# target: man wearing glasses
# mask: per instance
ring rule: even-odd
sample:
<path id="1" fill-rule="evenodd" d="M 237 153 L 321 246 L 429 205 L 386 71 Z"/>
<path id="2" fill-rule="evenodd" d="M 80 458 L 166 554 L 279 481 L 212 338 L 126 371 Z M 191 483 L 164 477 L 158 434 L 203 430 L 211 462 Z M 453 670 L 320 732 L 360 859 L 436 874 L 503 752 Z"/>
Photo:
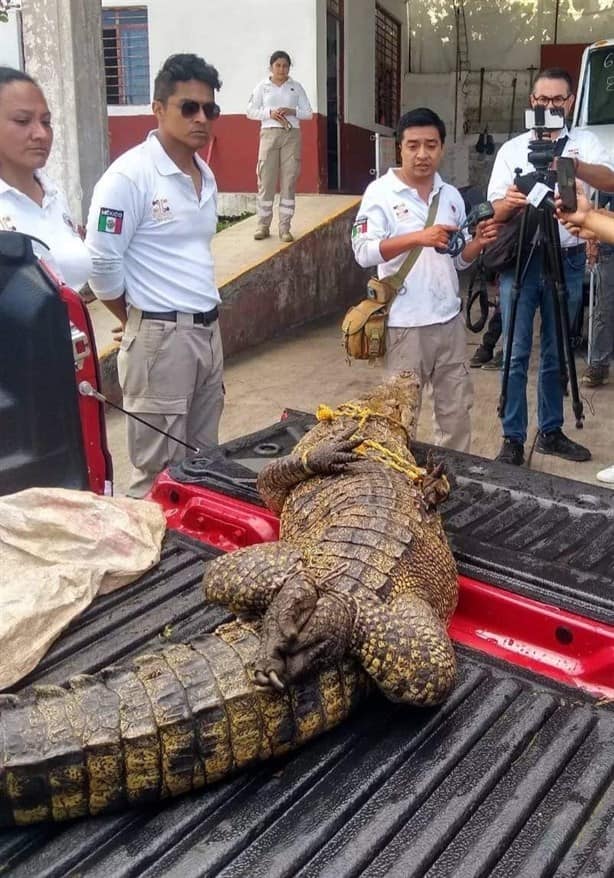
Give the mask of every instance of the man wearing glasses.
<path id="1" fill-rule="evenodd" d="M 169 57 L 155 79 L 152 109 L 159 125 L 141 144 L 125 153 L 111 165 L 95 187 L 89 214 L 86 241 L 94 264 L 89 286 L 120 322 L 122 333 L 117 365 L 125 409 L 202 451 L 216 445 L 224 398 L 223 379 L 223 354 L 218 319 L 219 293 L 215 284 L 211 243 L 217 223 L 217 189 L 214 175 L 198 153 L 209 141 L 212 124 L 221 111 L 213 99 L 221 83 L 216 69 L 194 54 L 180 54 Z M 128 449 L 133 471 L 128 496 L 144 497 L 158 472 L 185 457 L 184 447 L 132 418 L 127 419 Z"/>
<path id="2" fill-rule="evenodd" d="M 528 421 L 526 387 L 535 313 L 539 307 L 541 318 L 540 355 L 538 386 L 538 437 L 536 447 L 538 452 L 577 462 L 591 459 L 590 451 L 563 434 L 563 391 L 560 380 L 556 338 L 555 317 L 551 292 L 542 272 L 542 256 L 538 240 L 523 278 L 519 297 L 510 368 L 507 403 L 502 423 L 504 441 L 497 460 L 518 466 L 523 463 Z M 527 206 L 527 199 L 513 183 L 518 167 L 523 174 L 535 170 L 528 160 L 529 142 L 535 139 L 535 132 L 526 132 L 503 144 L 497 154 L 489 184 L 488 197 L 495 209 L 495 218 L 505 223 Z M 614 166 L 611 158 L 592 133 L 581 129 L 569 130 L 565 128 L 550 132 L 551 139 L 561 141 L 554 148 L 555 155 L 574 157 L 576 177 L 590 186 L 605 191 L 614 191 Z M 585 243 L 559 224 L 560 237 L 568 299 L 569 320 L 572 324 L 582 304 L 582 289 L 586 259 Z M 566 118 L 570 115 L 574 100 L 571 77 L 562 68 L 549 68 L 538 73 L 530 100 L 532 107 L 563 108 Z M 500 295 L 504 337 L 509 326 L 513 272 L 511 268 L 500 275 Z"/>

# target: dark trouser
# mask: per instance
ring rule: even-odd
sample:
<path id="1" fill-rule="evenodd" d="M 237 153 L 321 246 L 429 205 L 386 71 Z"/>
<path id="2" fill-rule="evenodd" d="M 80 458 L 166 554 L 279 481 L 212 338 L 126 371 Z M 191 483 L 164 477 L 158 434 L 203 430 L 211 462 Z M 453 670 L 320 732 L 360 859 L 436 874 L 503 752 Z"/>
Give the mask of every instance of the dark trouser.
<path id="1" fill-rule="evenodd" d="M 541 315 L 540 354 L 537 395 L 538 430 L 547 434 L 563 426 L 563 389 L 561 385 L 555 321 L 555 309 L 549 280 L 544 274 L 540 254 L 536 252 L 531 259 L 520 290 L 511 355 L 507 403 L 502 421 L 504 437 L 522 443 L 526 442 L 528 418 L 526 387 L 533 336 L 534 316 L 539 309 Z M 581 306 L 585 261 L 584 250 L 573 247 L 568 251 L 564 249 L 562 258 L 568 297 L 567 303 L 569 323 L 573 323 Z M 505 336 L 509 332 L 514 272 L 502 272 L 500 284 L 500 298 Z"/>
<path id="2" fill-rule="evenodd" d="M 614 349 L 614 246 L 601 245 L 598 271 L 599 281 L 597 288 L 593 317 L 593 335 L 590 366 L 607 366 Z"/>
<path id="3" fill-rule="evenodd" d="M 492 354 L 502 333 L 502 320 L 500 307 L 497 303 L 495 307 L 481 341 L 481 347 Z"/>

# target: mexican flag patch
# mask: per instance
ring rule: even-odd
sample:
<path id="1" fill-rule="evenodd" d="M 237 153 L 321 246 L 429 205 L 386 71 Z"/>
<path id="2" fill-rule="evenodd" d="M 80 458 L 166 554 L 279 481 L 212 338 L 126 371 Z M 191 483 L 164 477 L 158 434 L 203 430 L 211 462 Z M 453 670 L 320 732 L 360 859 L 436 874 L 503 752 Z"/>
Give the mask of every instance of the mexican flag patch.
<path id="1" fill-rule="evenodd" d="M 123 221 L 124 212 L 120 210 L 101 208 L 99 215 L 98 224 L 97 228 L 99 232 L 103 232 L 117 235 L 121 233 Z"/>
<path id="2" fill-rule="evenodd" d="M 368 226 L 368 222 L 367 217 L 358 217 L 353 225 L 351 234 L 352 238 L 356 237 L 363 234 L 366 234 Z"/>

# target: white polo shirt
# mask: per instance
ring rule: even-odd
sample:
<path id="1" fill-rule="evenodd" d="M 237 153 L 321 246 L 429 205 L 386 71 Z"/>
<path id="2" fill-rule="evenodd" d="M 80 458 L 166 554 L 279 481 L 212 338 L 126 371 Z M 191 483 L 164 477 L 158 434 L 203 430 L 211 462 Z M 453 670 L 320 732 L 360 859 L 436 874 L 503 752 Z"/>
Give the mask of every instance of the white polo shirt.
<path id="1" fill-rule="evenodd" d="M 247 114 L 248 119 L 261 121 L 261 128 L 279 128 L 283 127 L 281 123 L 270 117 L 271 110 L 281 107 L 295 108 L 295 115 L 288 115 L 287 119 L 294 128 L 298 128 L 300 124 L 299 120 L 306 120 L 311 119 L 313 114 L 311 106 L 306 94 L 301 84 L 290 78 L 280 85 L 276 85 L 268 78 L 259 83 L 249 99 Z"/>
<path id="2" fill-rule="evenodd" d="M 504 198 L 508 187 L 512 185 L 516 176 L 515 169 L 520 167 L 522 175 L 536 170 L 528 161 L 529 142 L 535 138 L 535 133 L 528 131 L 502 144 L 496 156 L 489 183 L 487 197 L 490 202 Z M 561 130 L 559 137 L 568 136 L 568 140 L 563 149 L 562 156 L 574 157 L 587 163 L 604 165 L 614 170 L 613 156 L 603 147 L 597 137 L 590 131 L 574 128 L 570 133 L 566 127 Z M 559 222 L 560 239 L 562 248 L 586 243 L 572 234 Z M 587 192 L 591 189 L 585 184 Z"/>
<path id="3" fill-rule="evenodd" d="M 380 242 L 386 239 L 421 230 L 425 227 L 430 204 L 435 194 L 439 192 L 439 203 L 434 224 L 447 224 L 459 227 L 466 219 L 463 199 L 458 190 L 443 181 L 439 174 L 435 174 L 433 187 L 427 205 L 415 189 L 403 182 L 391 167 L 385 175 L 372 182 L 365 191 L 352 231 L 352 246 L 356 260 L 363 267 L 378 265 L 378 277 L 393 275 L 400 268 L 408 254 L 404 253 L 386 262 L 380 253 Z M 416 327 L 448 322 L 459 313 L 461 306 L 457 269 L 467 268 L 470 263 L 464 261 L 460 256 L 453 260 L 449 255 L 437 253 L 433 247 L 423 249 L 391 306 L 388 325 L 392 327 Z"/>
<path id="4" fill-rule="evenodd" d="M 202 176 L 202 190 L 198 198 L 191 177 L 180 170 L 167 154 L 153 130 L 144 142 L 118 157 L 95 186 L 88 218 L 86 242 L 93 262 L 90 286 L 99 299 L 116 299 L 125 291 L 127 304 L 152 312 L 174 310 L 185 313 L 207 312 L 221 301 L 215 282 L 211 243 L 217 224 L 217 189 L 214 176 L 204 161 L 194 155 Z"/>
<path id="5" fill-rule="evenodd" d="M 47 246 L 32 242 L 35 255 L 49 265 L 55 274 L 71 288 L 78 291 L 87 281 L 91 268 L 91 261 L 85 245 L 78 233 L 77 227 L 72 220 L 66 199 L 57 187 L 43 172 L 35 171 L 44 193 L 41 206 L 19 190 L 10 186 L 0 178 L 0 229 L 20 232 L 37 238 Z"/>

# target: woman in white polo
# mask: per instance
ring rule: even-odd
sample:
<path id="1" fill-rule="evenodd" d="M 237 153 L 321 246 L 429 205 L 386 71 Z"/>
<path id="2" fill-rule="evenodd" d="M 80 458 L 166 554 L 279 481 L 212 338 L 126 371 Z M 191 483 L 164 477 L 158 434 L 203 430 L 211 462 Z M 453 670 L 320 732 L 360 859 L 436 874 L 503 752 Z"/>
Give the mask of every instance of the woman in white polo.
<path id="1" fill-rule="evenodd" d="M 51 150 L 53 135 L 50 112 L 42 91 L 33 79 L 22 71 L 0 66 L 0 230 L 21 232 L 37 239 L 43 244 L 33 241 L 33 248 L 36 256 L 43 259 L 60 279 L 77 291 L 86 283 L 91 269 L 91 262 L 85 246 L 71 218 L 65 196 L 42 171 Z"/>
<path id="2" fill-rule="evenodd" d="M 251 95 L 247 112 L 248 119 L 261 121 L 260 140 L 257 165 L 258 191 L 257 205 L 258 227 L 254 237 L 257 241 L 269 237 L 272 218 L 274 197 L 278 182 L 280 191 L 279 210 L 279 234 L 282 241 L 290 243 L 293 239 L 290 227 L 295 208 L 295 187 L 300 170 L 301 148 L 300 120 L 310 120 L 313 114 L 308 98 L 301 84 L 289 76 L 291 57 L 284 51 L 276 51 L 270 56 L 270 76 L 259 84 Z"/>

